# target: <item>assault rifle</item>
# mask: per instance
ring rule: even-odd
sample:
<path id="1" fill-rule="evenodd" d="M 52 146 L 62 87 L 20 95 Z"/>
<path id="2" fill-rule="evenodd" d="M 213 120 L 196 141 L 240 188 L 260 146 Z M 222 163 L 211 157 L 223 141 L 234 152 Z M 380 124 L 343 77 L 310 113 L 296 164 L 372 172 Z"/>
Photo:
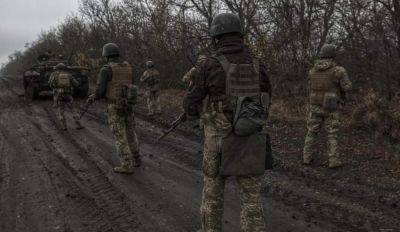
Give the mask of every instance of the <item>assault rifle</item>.
<path id="1" fill-rule="evenodd" d="M 174 130 L 175 130 L 178 125 L 186 121 L 186 114 L 184 113 L 182 113 L 178 118 L 173 121 L 169 129 L 165 131 L 164 132 L 157 140 L 158 143 L 161 140 Z"/>

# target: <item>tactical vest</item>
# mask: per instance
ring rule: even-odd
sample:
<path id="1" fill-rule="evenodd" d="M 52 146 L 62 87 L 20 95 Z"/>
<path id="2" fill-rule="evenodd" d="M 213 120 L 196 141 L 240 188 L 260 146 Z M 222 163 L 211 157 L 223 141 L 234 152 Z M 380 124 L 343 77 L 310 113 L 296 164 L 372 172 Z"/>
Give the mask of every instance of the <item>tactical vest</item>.
<path id="1" fill-rule="evenodd" d="M 259 102 L 261 93 L 260 86 L 260 66 L 258 60 L 254 60 L 252 64 L 234 64 L 229 62 L 225 56 L 221 55 L 216 58 L 222 66 L 226 75 L 226 91 L 225 95 L 229 99 L 231 103 L 235 103 L 238 97 L 250 97 Z"/>
<path id="2" fill-rule="evenodd" d="M 323 106 L 325 97 L 328 94 L 335 94 L 339 97 L 339 91 L 340 91 L 338 86 L 336 83 L 336 76 L 334 75 L 335 67 L 333 67 L 326 70 L 314 70 L 316 69 L 311 70 L 309 78 L 310 78 L 310 104 Z"/>
<path id="3" fill-rule="evenodd" d="M 70 74 L 66 72 L 59 72 L 57 76 L 56 85 L 57 88 L 67 90 L 71 88 L 72 88 L 72 78 L 71 74 Z"/>
<path id="4" fill-rule="evenodd" d="M 106 93 L 106 98 L 109 100 L 117 100 L 122 98 L 125 96 L 122 96 L 123 89 L 128 87 L 133 84 L 132 83 L 132 78 L 133 74 L 132 67 L 126 62 L 122 62 L 124 63 L 110 63 L 109 66 L 111 67 L 112 73 L 112 79 L 108 84 L 107 90 Z"/>

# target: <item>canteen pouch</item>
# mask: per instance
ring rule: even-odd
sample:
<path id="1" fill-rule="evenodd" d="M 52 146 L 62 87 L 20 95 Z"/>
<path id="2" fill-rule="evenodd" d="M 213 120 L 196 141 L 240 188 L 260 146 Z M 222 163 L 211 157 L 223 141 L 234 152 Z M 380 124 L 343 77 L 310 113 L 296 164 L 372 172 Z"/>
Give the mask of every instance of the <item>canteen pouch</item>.
<path id="1" fill-rule="evenodd" d="M 220 176 L 226 177 L 231 176 L 256 176 L 263 175 L 264 173 L 266 161 L 266 149 L 267 139 L 265 134 L 261 133 L 255 133 L 251 135 L 247 136 L 239 136 L 234 133 L 230 133 L 228 136 L 222 139 L 221 156 L 220 172 Z"/>
<path id="2" fill-rule="evenodd" d="M 329 111 L 334 111 L 338 109 L 338 101 L 339 101 L 338 97 L 336 93 L 325 93 L 323 103 L 323 109 Z"/>

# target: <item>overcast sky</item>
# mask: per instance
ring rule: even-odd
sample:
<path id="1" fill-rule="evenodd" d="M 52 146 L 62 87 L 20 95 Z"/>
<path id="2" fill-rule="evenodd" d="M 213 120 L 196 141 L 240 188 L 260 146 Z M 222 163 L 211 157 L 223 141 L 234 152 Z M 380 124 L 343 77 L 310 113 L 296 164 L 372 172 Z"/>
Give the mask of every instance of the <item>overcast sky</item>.
<path id="1" fill-rule="evenodd" d="M 6 62 L 8 59 L 8 55 L 12 53 L 13 51 L 23 49 L 26 42 L 30 42 L 34 40 L 42 30 L 46 30 L 56 25 L 64 19 L 70 13 L 77 11 L 79 4 L 79 0 L 0 0 L 0 64 Z"/>

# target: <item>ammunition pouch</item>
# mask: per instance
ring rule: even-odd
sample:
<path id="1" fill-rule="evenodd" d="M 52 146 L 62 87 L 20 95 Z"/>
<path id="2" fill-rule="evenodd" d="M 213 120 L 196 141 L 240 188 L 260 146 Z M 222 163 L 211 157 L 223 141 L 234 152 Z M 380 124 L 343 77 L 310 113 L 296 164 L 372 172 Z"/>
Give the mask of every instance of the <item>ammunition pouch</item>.
<path id="1" fill-rule="evenodd" d="M 336 111 L 339 107 L 339 99 L 337 94 L 335 93 L 325 93 L 323 103 L 323 109 L 327 111 Z"/>

